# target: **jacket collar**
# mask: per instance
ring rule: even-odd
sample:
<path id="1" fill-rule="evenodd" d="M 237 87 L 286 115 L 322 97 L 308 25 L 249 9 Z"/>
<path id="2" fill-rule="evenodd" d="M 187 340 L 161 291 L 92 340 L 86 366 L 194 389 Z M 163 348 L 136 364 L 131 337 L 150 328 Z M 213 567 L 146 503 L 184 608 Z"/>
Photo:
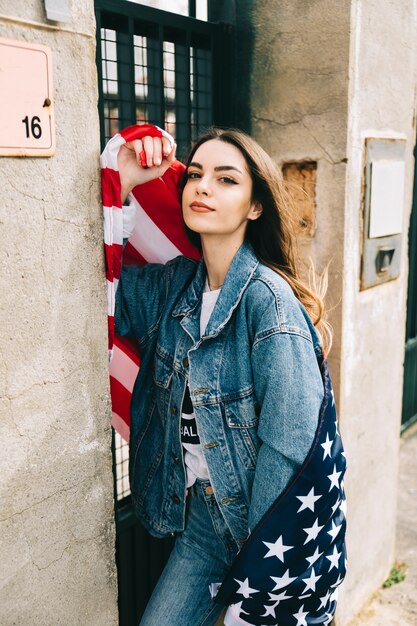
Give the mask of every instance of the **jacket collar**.
<path id="1" fill-rule="evenodd" d="M 252 247 L 248 242 L 244 242 L 235 255 L 227 273 L 226 277 L 204 335 L 206 337 L 217 335 L 229 320 L 234 310 L 239 303 L 246 287 L 259 263 Z M 172 314 L 174 316 L 183 316 L 182 325 L 193 337 L 197 342 L 199 338 L 199 323 L 202 295 L 207 273 L 203 258 L 199 263 L 194 277 L 191 283 L 179 300 Z"/>

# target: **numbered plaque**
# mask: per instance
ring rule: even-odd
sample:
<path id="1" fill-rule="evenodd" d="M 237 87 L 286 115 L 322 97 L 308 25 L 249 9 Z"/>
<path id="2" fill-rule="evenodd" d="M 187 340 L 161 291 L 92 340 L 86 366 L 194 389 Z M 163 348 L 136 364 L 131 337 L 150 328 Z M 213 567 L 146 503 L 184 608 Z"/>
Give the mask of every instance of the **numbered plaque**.
<path id="1" fill-rule="evenodd" d="M 52 156 L 55 152 L 55 130 L 52 94 L 52 74 L 51 51 L 47 46 L 0 38 L 0 155 L 7 156 Z"/>

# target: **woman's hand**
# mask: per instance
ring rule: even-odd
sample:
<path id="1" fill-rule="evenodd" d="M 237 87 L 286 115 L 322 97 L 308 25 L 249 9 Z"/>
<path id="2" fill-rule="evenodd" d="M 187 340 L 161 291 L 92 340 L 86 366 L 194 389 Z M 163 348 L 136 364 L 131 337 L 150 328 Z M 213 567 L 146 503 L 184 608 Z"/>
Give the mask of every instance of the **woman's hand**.
<path id="1" fill-rule="evenodd" d="M 145 138 L 126 143 L 120 147 L 118 155 L 118 165 L 121 183 L 121 199 L 123 204 L 129 192 L 137 185 L 143 184 L 163 175 L 175 159 L 176 144 L 171 148 L 171 144 L 168 138 L 164 137 L 157 137 L 145 136 Z M 146 166 L 140 164 L 146 162 Z"/>

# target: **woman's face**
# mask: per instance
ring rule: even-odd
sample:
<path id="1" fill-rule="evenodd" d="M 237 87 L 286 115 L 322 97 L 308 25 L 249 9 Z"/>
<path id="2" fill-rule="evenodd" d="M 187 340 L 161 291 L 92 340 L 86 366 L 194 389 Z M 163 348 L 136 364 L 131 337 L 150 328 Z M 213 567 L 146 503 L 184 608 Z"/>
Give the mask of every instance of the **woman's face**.
<path id="1" fill-rule="evenodd" d="M 258 203 L 252 201 L 252 180 L 245 159 L 239 149 L 218 139 L 213 139 L 207 141 L 197 149 L 187 170 L 188 179 L 183 191 L 182 200 L 183 217 L 186 224 L 190 229 L 202 235 L 232 235 L 243 241 L 248 220 L 257 219 L 261 213 L 261 209 Z"/>

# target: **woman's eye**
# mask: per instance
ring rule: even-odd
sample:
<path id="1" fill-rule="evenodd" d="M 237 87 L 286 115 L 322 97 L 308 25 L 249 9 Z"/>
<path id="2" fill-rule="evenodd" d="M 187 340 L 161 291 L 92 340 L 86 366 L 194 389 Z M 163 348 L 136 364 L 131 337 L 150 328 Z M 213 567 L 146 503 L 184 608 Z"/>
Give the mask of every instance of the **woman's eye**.
<path id="1" fill-rule="evenodd" d="M 195 179 L 200 177 L 200 174 L 197 172 L 189 172 L 187 176 L 188 176 L 188 179 Z"/>
<path id="2" fill-rule="evenodd" d="M 220 178 L 220 181 L 229 184 L 237 184 L 237 181 L 227 176 L 224 176 Z"/>

